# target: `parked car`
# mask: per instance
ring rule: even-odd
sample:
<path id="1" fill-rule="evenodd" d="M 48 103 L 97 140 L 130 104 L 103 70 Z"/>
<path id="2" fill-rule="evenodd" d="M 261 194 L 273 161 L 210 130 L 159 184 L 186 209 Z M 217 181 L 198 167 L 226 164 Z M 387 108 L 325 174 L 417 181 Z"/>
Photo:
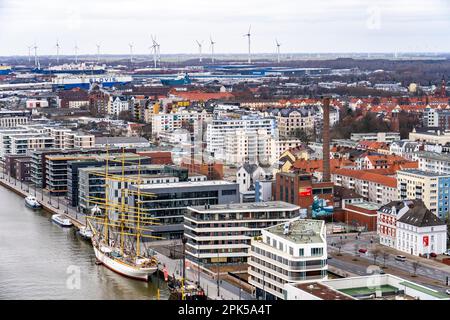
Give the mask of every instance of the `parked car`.
<path id="1" fill-rule="evenodd" d="M 365 254 L 367 251 L 367 249 L 362 248 L 358 250 L 358 252 L 363 253 Z"/>
<path id="2" fill-rule="evenodd" d="M 443 255 L 450 256 L 450 249 L 447 250 L 447 251 L 443 253 Z"/>
<path id="3" fill-rule="evenodd" d="M 430 252 L 430 257 L 436 258 L 437 256 L 437 254 L 433 252 L 431 254 Z"/>
<path id="4" fill-rule="evenodd" d="M 447 295 L 450 295 L 450 289 L 447 289 L 446 292 Z"/>
<path id="5" fill-rule="evenodd" d="M 401 255 L 397 255 L 395 258 L 396 261 L 404 262 L 406 261 L 406 257 Z"/>

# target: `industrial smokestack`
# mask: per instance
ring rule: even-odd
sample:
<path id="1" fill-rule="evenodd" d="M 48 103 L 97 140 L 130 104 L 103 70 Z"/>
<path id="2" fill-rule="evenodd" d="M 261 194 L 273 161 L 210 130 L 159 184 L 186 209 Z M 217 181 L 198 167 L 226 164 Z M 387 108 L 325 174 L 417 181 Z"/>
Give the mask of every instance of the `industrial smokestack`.
<path id="1" fill-rule="evenodd" d="M 330 111 L 330 98 L 323 98 L 323 127 L 322 131 L 323 141 L 323 182 L 331 182 L 330 165 L 330 121 L 329 117 Z"/>

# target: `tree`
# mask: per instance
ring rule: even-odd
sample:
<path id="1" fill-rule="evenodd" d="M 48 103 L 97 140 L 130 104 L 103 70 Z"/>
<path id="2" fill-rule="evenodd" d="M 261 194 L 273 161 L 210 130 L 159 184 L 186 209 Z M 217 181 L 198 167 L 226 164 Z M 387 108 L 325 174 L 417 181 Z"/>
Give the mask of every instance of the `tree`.
<path id="1" fill-rule="evenodd" d="M 124 110 L 119 113 L 118 118 L 119 120 L 128 121 L 128 122 L 133 121 L 133 117 L 131 111 L 127 110 Z"/>
<path id="2" fill-rule="evenodd" d="M 294 137 L 295 137 L 303 142 L 303 143 L 308 144 L 310 140 L 310 134 L 308 134 L 308 132 L 300 128 L 296 128 L 293 133 Z"/>
<path id="3" fill-rule="evenodd" d="M 383 268 L 386 268 L 386 260 L 388 259 L 389 255 L 389 253 L 385 251 L 382 252 L 383 264 Z"/>
<path id="4" fill-rule="evenodd" d="M 357 259 L 358 261 L 357 256 L 359 256 L 359 244 L 357 243 L 354 244 L 354 248 L 355 258 L 354 256 L 353 261 L 357 261 Z"/>
<path id="5" fill-rule="evenodd" d="M 412 263 L 413 273 L 412 277 L 416 277 L 417 276 L 417 272 L 418 270 L 421 266 L 419 262 L 417 261 L 413 261 Z"/>
<path id="6" fill-rule="evenodd" d="M 378 249 L 373 249 L 371 252 L 371 253 L 373 257 L 374 265 L 376 265 L 377 260 L 380 254 L 380 250 Z"/>

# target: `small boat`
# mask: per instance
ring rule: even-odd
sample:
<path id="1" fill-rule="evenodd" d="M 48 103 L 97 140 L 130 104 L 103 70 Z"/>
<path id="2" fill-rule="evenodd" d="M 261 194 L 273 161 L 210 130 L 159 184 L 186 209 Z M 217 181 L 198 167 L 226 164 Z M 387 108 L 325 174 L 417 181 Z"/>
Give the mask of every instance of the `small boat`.
<path id="1" fill-rule="evenodd" d="M 84 239 L 89 240 L 92 238 L 93 234 L 92 230 L 88 227 L 80 227 L 79 232 L 80 236 Z"/>
<path id="2" fill-rule="evenodd" d="M 30 195 L 28 195 L 25 199 L 25 204 L 28 208 L 33 209 L 38 209 L 42 207 L 42 206 L 37 200 L 34 196 Z"/>
<path id="3" fill-rule="evenodd" d="M 70 227 L 73 225 L 70 219 L 69 220 L 65 215 L 59 214 L 55 214 L 53 215 L 52 216 L 52 221 L 58 224 L 63 227 Z"/>

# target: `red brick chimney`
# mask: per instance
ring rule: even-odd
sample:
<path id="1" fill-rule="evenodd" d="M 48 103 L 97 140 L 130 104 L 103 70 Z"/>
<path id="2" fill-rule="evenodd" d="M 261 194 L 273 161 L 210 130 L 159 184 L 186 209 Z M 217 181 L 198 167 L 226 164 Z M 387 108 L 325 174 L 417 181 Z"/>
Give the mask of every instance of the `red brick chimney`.
<path id="1" fill-rule="evenodd" d="M 329 116 L 330 112 L 330 98 L 324 98 L 323 101 L 323 131 L 322 129 L 323 141 L 323 182 L 331 182 L 330 165 L 330 120 Z"/>

